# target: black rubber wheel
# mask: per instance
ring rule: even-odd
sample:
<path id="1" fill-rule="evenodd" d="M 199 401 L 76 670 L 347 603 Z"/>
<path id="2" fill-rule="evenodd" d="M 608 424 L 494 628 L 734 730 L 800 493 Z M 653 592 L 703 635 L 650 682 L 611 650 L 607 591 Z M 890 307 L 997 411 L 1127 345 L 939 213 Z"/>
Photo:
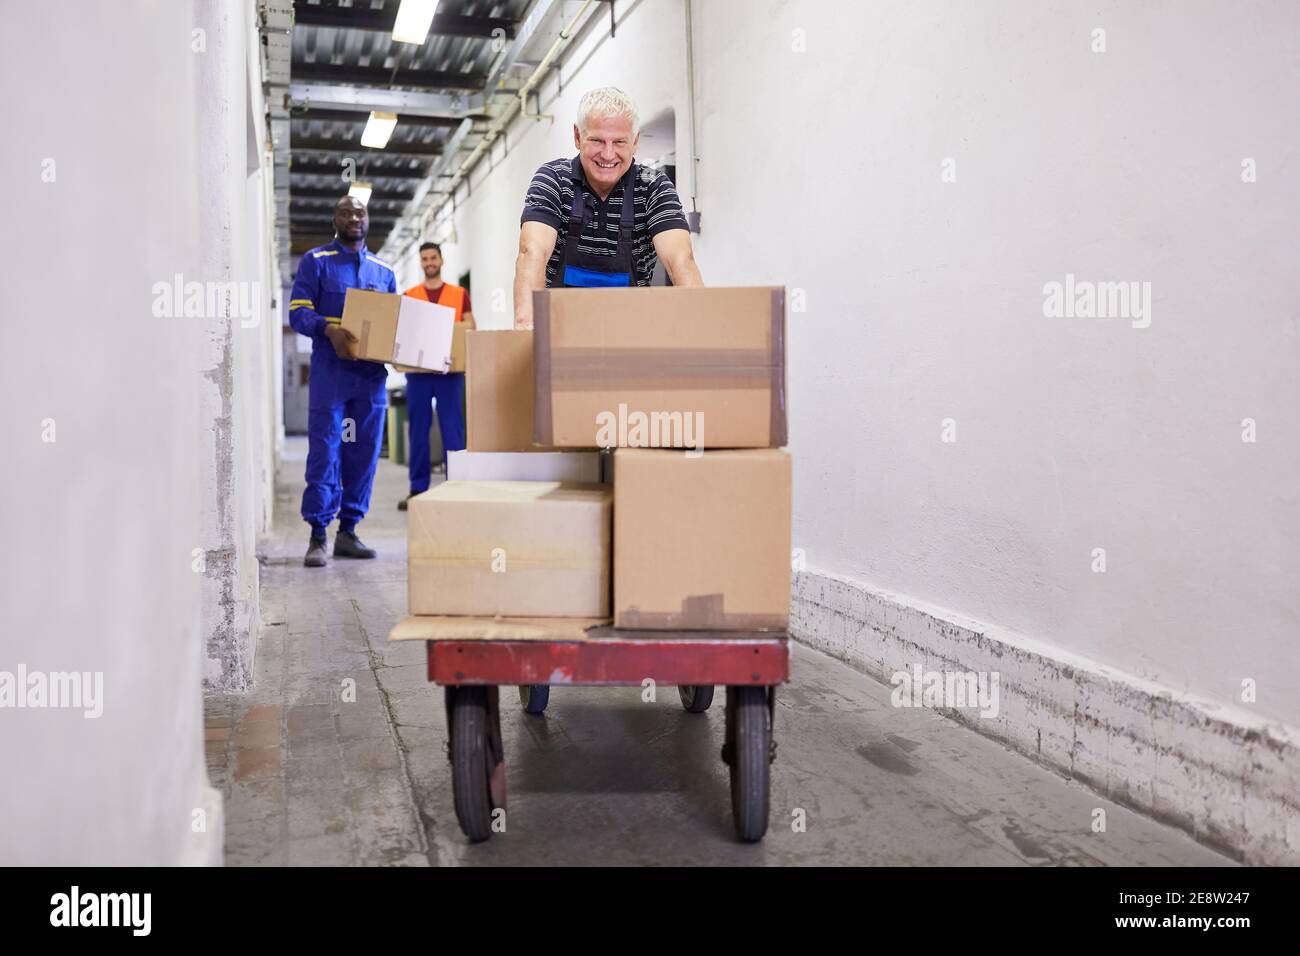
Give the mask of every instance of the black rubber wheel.
<path id="1" fill-rule="evenodd" d="M 461 829 L 471 842 L 481 842 L 491 837 L 492 803 L 489 788 L 489 756 L 487 688 L 463 686 L 447 689 L 454 692 L 450 710 L 450 726 L 454 807 Z"/>
<path id="2" fill-rule="evenodd" d="M 713 685 L 680 685 L 678 689 L 682 705 L 688 713 L 702 713 L 708 710 L 713 700 L 714 690 Z"/>
<path id="3" fill-rule="evenodd" d="M 526 713 L 533 715 L 541 715 L 549 704 L 549 685 L 520 685 L 519 690 L 520 700 Z"/>
<path id="4" fill-rule="evenodd" d="M 733 820 L 738 837 L 745 842 L 757 842 L 765 836 L 769 820 L 770 776 L 772 732 L 767 687 L 743 686 L 727 688 L 727 702 L 729 734 L 729 756 Z"/>

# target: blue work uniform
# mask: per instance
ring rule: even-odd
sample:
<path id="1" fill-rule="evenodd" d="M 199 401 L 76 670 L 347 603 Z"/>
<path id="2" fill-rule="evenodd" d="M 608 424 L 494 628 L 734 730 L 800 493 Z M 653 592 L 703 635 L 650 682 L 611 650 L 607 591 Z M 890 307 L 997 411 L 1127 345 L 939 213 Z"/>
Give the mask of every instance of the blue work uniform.
<path id="1" fill-rule="evenodd" d="M 434 407 L 437 413 L 443 448 L 442 465 L 446 474 L 447 452 L 465 449 L 466 437 L 463 415 L 465 384 L 463 372 L 433 373 L 406 372 L 406 396 L 410 430 L 408 456 L 410 494 L 414 496 L 427 491 L 431 483 L 431 452 L 429 439 Z M 451 286 L 445 283 L 433 294 L 421 282 L 403 294 L 436 304 L 455 304 L 457 322 L 461 321 L 464 313 L 472 311 L 468 292 L 459 288 L 451 303 L 442 302 Z"/>
<path id="2" fill-rule="evenodd" d="M 396 278 L 392 268 L 363 247 L 359 253 L 336 241 L 309 251 L 301 258 L 291 296 L 289 317 L 294 330 L 313 339 L 309 381 L 308 450 L 305 487 L 301 509 L 302 518 L 312 526 L 312 535 L 320 537 L 337 514 L 341 530 L 351 530 L 367 513 L 382 438 L 387 402 L 385 364 L 339 358 L 325 333 L 328 323 L 340 321 L 347 288 L 396 293 Z"/>
<path id="3" fill-rule="evenodd" d="M 575 188 L 568 221 L 563 266 L 559 279 L 562 286 L 573 288 L 627 287 L 633 285 L 634 184 L 638 167 L 633 163 L 623 178 L 621 211 L 618 237 L 615 253 L 612 257 L 587 254 L 580 250 L 579 244 L 585 219 L 589 214 L 583 190 Z"/>

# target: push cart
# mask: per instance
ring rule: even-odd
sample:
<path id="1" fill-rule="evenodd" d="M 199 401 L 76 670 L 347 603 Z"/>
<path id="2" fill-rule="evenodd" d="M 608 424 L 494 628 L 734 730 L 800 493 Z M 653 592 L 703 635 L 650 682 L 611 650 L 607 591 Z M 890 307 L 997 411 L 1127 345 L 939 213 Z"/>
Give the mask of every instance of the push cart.
<path id="1" fill-rule="evenodd" d="M 532 619 L 408 617 L 396 626 L 390 640 L 426 640 L 429 681 L 445 686 L 455 809 L 462 830 L 473 843 L 491 837 L 494 811 L 506 808 L 506 762 L 500 726 L 500 687 L 516 685 L 524 713 L 538 716 L 546 710 L 551 686 L 643 685 L 648 677 L 658 685 L 677 686 L 683 707 L 690 713 L 703 713 L 711 706 L 715 686 L 725 687 L 725 737 L 720 756 L 730 769 L 731 799 L 735 830 L 741 841 L 754 842 L 765 836 L 769 815 L 770 767 L 776 752 L 773 723 L 776 686 L 789 678 L 788 635 L 784 632 L 616 630 L 603 621 L 584 619 Z"/>

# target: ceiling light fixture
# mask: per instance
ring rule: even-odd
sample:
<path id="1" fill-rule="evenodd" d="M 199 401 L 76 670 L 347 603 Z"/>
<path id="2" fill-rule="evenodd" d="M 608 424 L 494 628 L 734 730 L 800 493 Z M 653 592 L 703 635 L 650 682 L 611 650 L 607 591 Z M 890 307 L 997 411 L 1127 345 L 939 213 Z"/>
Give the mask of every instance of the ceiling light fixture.
<path id="1" fill-rule="evenodd" d="M 395 21 L 392 36 L 393 41 L 423 45 L 426 40 L 437 5 L 437 0 L 402 0 Z"/>
<path id="2" fill-rule="evenodd" d="M 387 112 L 371 111 L 361 138 L 361 145 L 368 148 L 381 149 L 385 148 L 395 128 L 398 118 L 396 114 Z"/>
<path id="3" fill-rule="evenodd" d="M 349 187 L 348 196 L 358 199 L 364 205 L 368 205 L 373 189 L 372 184 L 368 182 L 355 182 Z"/>

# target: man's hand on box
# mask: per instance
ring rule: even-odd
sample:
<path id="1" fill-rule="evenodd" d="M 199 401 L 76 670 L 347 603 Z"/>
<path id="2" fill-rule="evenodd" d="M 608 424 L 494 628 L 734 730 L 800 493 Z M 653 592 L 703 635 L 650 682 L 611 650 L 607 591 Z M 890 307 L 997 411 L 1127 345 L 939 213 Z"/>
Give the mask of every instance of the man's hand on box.
<path id="1" fill-rule="evenodd" d="M 339 325 L 331 324 L 326 329 L 326 335 L 333 346 L 337 356 L 344 359 L 355 359 L 354 347 L 358 341 L 354 335 Z"/>

